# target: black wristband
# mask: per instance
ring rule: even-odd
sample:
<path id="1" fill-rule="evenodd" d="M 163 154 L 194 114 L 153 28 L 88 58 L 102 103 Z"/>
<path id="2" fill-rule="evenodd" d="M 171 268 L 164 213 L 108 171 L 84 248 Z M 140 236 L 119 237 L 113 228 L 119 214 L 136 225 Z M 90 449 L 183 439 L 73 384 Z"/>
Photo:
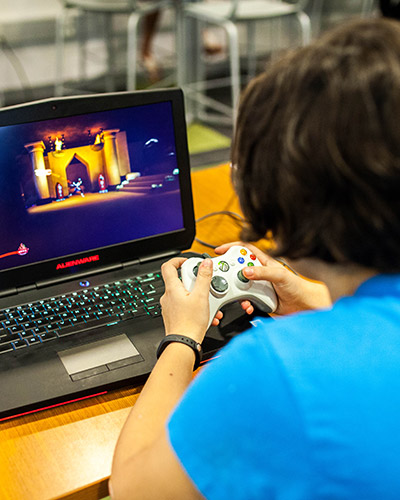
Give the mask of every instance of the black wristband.
<path id="1" fill-rule="evenodd" d="M 202 358 L 202 348 L 201 344 L 190 338 L 185 336 L 179 335 L 166 335 L 161 341 L 159 345 L 156 353 L 157 359 L 161 356 L 162 352 L 163 352 L 169 343 L 175 342 L 182 343 L 187 345 L 192 348 L 195 354 L 195 361 L 193 370 L 196 370 L 199 366 L 201 362 Z"/>

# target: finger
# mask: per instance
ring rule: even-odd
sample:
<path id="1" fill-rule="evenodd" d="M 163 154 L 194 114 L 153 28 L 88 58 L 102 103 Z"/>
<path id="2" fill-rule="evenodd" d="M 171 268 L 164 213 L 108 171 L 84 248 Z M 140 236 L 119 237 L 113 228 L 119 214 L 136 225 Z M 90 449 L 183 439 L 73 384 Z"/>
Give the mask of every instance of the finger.
<path id="1" fill-rule="evenodd" d="M 211 324 L 214 326 L 218 326 L 223 317 L 223 315 L 222 311 L 218 310 Z"/>
<path id="2" fill-rule="evenodd" d="M 281 265 L 275 266 L 270 266 L 261 266 L 245 267 L 242 271 L 244 276 L 249 279 L 254 280 L 264 280 L 269 281 L 273 283 L 278 284 L 288 281 L 288 275 L 289 271 Z"/>
<path id="3" fill-rule="evenodd" d="M 178 276 L 177 269 L 182 266 L 182 264 L 188 259 L 181 257 L 176 257 L 164 263 L 161 267 L 161 271 L 162 275 L 165 285 L 165 289 L 175 286 L 183 286 Z"/>
<path id="4" fill-rule="evenodd" d="M 274 260 L 257 247 L 251 244 L 244 244 L 244 246 L 254 254 L 258 259 L 262 265 L 267 265 L 269 261 L 270 260 Z"/>
<path id="5" fill-rule="evenodd" d="M 218 320 L 219 322 L 223 317 L 223 313 L 221 311 L 217 311 L 216 315 L 215 313 L 214 319 Z"/>
<path id="6" fill-rule="evenodd" d="M 254 312 L 254 306 L 248 301 L 242 301 L 241 304 L 242 309 L 248 314 L 250 315 L 251 314 Z"/>
<path id="7" fill-rule="evenodd" d="M 226 253 L 232 246 L 244 246 L 244 244 L 242 242 L 238 241 L 234 242 L 230 242 L 219 246 L 214 249 L 215 253 L 220 254 Z"/>
<path id="8" fill-rule="evenodd" d="M 233 246 L 241 246 L 246 248 L 252 252 L 258 259 L 262 265 L 267 265 L 267 263 L 275 260 L 269 257 L 262 251 L 255 246 L 249 243 L 245 243 L 241 241 L 237 241 L 235 242 L 231 242 L 220 246 L 214 249 L 216 254 L 221 254 L 225 253 Z"/>
<path id="9" fill-rule="evenodd" d="M 249 306 L 250 308 L 251 302 L 248 300 L 244 300 L 242 301 L 241 302 L 241 306 L 243 310 L 246 310 Z"/>
<path id="10" fill-rule="evenodd" d="M 254 307 L 255 306 L 251 305 L 244 311 L 249 315 L 251 315 L 254 311 Z"/>
<path id="11" fill-rule="evenodd" d="M 192 293 L 196 294 L 203 297 L 208 297 L 213 271 L 213 265 L 211 259 L 206 258 L 201 263 L 199 267 L 197 276 L 194 288 Z"/>

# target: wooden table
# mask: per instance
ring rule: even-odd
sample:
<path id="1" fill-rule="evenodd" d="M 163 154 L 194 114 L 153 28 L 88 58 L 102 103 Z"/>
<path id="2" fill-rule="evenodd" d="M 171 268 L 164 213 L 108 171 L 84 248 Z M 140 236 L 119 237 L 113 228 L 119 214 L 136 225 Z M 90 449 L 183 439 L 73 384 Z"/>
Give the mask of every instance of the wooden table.
<path id="1" fill-rule="evenodd" d="M 142 387 L 130 387 L 125 389 L 113 391 L 105 395 L 66 405 L 0 423 L 0 500 L 11 500 L 90 499 L 102 498 L 108 495 L 107 482 L 110 471 L 113 452 L 119 433 L 131 407 L 135 402 Z M 240 213 L 238 201 L 232 189 L 228 165 L 196 172 L 192 175 L 195 212 L 196 219 L 211 212 L 224 210 Z M 239 238 L 239 226 L 225 214 L 207 219 L 198 224 L 197 236 L 201 239 L 216 245 Z M 215 253 L 194 241 L 192 249 L 199 252 Z"/>

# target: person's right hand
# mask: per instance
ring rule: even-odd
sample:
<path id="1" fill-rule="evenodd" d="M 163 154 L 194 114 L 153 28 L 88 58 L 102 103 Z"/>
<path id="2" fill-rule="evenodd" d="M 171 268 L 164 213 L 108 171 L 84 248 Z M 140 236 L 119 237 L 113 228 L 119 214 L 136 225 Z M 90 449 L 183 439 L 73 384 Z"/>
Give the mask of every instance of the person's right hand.
<path id="1" fill-rule="evenodd" d="M 244 246 L 254 253 L 263 266 L 244 267 L 243 272 L 244 276 L 251 280 L 265 280 L 271 282 L 274 288 L 278 298 L 278 307 L 274 314 L 284 315 L 306 310 L 330 307 L 332 303 L 328 289 L 324 284 L 306 279 L 296 274 L 279 262 L 266 254 L 253 245 L 241 242 L 234 242 L 225 244 L 216 248 L 215 251 L 218 254 L 224 254 L 234 245 Z M 250 315 L 254 310 L 254 306 L 246 300 L 241 303 L 243 309 Z"/>

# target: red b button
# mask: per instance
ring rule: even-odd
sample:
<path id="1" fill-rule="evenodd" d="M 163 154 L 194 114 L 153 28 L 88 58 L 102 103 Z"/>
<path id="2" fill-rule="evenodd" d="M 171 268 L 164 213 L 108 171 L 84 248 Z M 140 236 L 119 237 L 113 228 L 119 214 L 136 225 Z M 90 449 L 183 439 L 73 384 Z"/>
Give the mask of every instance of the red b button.
<path id="1" fill-rule="evenodd" d="M 250 254 L 250 259 L 252 260 L 256 260 L 256 256 L 254 254 Z"/>

